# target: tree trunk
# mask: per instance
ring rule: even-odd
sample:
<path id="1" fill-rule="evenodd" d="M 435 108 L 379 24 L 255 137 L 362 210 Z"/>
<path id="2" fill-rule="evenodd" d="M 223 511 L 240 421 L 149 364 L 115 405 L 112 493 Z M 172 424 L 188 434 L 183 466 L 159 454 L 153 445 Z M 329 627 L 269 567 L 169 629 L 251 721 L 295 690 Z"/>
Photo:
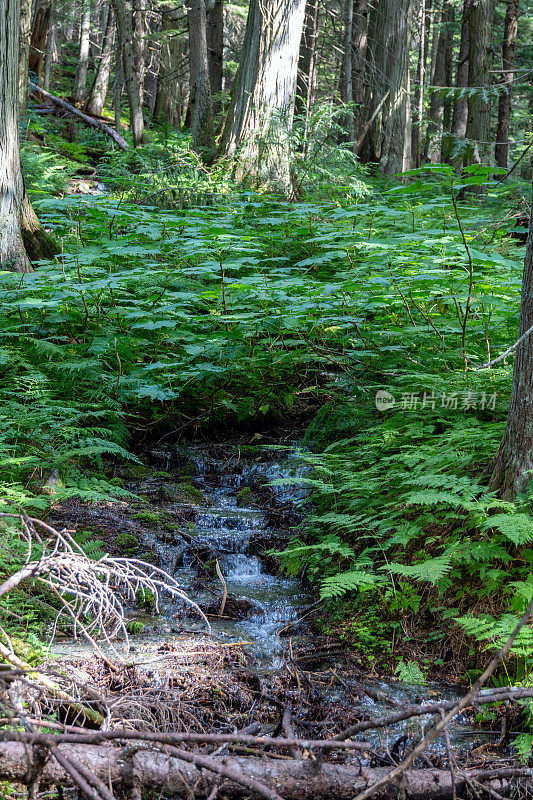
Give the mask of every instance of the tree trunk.
<path id="1" fill-rule="evenodd" d="M 202 154 L 206 161 L 211 161 L 215 154 L 215 134 L 213 108 L 210 85 L 207 40 L 207 25 L 205 0 L 188 0 L 189 52 L 191 97 L 191 132 L 193 148 Z"/>
<path id="2" fill-rule="evenodd" d="M 355 139 L 354 112 L 353 80 L 353 65 L 352 61 L 353 49 L 352 45 L 353 37 L 354 0 L 344 0 L 344 33 L 343 58 L 341 63 L 340 88 L 341 100 L 345 107 L 345 112 L 341 121 L 342 131 L 342 139 L 353 143 Z"/>
<path id="3" fill-rule="evenodd" d="M 317 45 L 320 0 L 307 0 L 305 9 L 304 24 L 300 46 L 298 66 L 295 111 L 298 115 L 304 117 L 307 122 L 312 104 L 315 79 L 316 49 Z"/>
<path id="4" fill-rule="evenodd" d="M 529 333 L 517 346 L 515 357 L 509 410 L 507 423 L 501 444 L 492 466 L 490 485 L 491 490 L 499 490 L 501 498 L 512 500 L 519 493 L 524 490 L 531 477 L 533 466 L 533 334 Z M 532 205 L 523 274 L 518 337 L 522 337 L 533 325 L 533 207 Z"/>
<path id="5" fill-rule="evenodd" d="M 128 796 L 140 796 L 142 789 L 183 798 L 191 797 L 189 786 L 195 786 L 195 797 L 205 798 L 212 794 L 213 780 L 205 778 L 209 773 L 184 760 L 153 750 L 84 744 L 58 744 L 58 751 L 74 765 L 78 763 L 107 786 L 121 787 L 127 791 Z M 303 759 L 276 760 L 260 758 L 226 757 L 223 763 L 237 775 L 259 781 L 273 793 L 289 800 L 351 800 L 391 771 L 385 768 L 372 769 L 353 764 L 339 764 Z M 54 757 L 39 760 L 40 752 L 37 747 L 16 742 L 2 742 L 0 746 L 0 778 L 26 785 L 33 780 L 31 765 L 39 763 L 39 779 L 43 786 L 72 787 L 73 781 L 71 773 L 67 773 Z M 468 779 L 477 777 L 477 770 L 465 770 L 453 776 L 449 770 L 427 769 L 410 769 L 401 777 L 401 796 L 411 800 L 451 800 L 456 790 L 461 793 L 466 789 Z M 235 781 L 224 780 L 224 796 L 233 800 L 250 797 L 251 792 Z M 399 789 L 388 784 L 373 796 L 378 800 L 382 800 L 398 795 Z M 492 783 L 497 792 L 506 791 L 510 783 L 504 779 Z M 138 787 L 139 793 L 130 794 L 132 785 Z M 222 765 L 221 759 L 212 759 Z"/>
<path id="6" fill-rule="evenodd" d="M 223 88 L 223 61 L 224 39 L 224 9 L 223 0 L 214 0 L 214 4 L 207 16 L 207 43 L 210 87 L 212 96 L 215 95 L 213 103 L 213 110 L 215 114 L 219 114 L 222 110 L 222 100 L 221 95 Z"/>
<path id="7" fill-rule="evenodd" d="M 89 62 L 90 40 L 91 20 L 91 5 L 90 0 L 83 0 L 81 25 L 80 28 L 80 37 L 79 54 L 72 95 L 74 102 L 78 104 L 82 102 L 85 96 L 87 77 Z"/>
<path id="8" fill-rule="evenodd" d="M 491 69 L 493 57 L 493 45 L 492 41 L 494 12 L 494 0 L 472 0 L 470 11 L 469 58 L 469 86 L 477 90 L 468 97 L 468 117 L 466 134 L 469 141 L 469 145 L 467 157 L 469 163 L 490 163 L 491 157 L 491 107 L 490 98 L 483 89 L 489 89 L 491 82 Z"/>
<path id="9" fill-rule="evenodd" d="M 32 0 L 21 0 L 20 4 L 19 49 L 19 105 L 21 110 L 26 111 L 28 100 L 29 60 L 31 34 L 32 8 Z"/>
<path id="10" fill-rule="evenodd" d="M 18 116 L 19 56 L 19 0 L 0 0 L 0 85 L 3 89 L 0 93 L 0 270 L 23 272 L 32 271 L 29 255 L 33 258 L 49 257 L 57 252 L 51 239 L 44 233 L 25 193 L 24 183 L 20 166 Z"/>
<path id="11" fill-rule="evenodd" d="M 469 84 L 469 66 L 470 12 L 472 0 L 464 0 L 463 5 L 460 44 L 456 77 L 456 89 L 461 90 L 465 89 Z M 457 96 L 454 105 L 451 127 L 451 134 L 455 139 L 464 140 L 466 136 L 467 123 L 468 117 L 468 101 L 466 96 Z M 454 148 L 452 147 L 449 160 L 455 160 Z"/>
<path id="12" fill-rule="evenodd" d="M 376 65 L 385 77 L 390 94 L 384 108 L 382 132 L 382 140 L 379 164 L 383 173 L 392 175 L 403 172 L 410 167 L 410 139 L 411 135 L 409 85 L 409 62 L 408 58 L 410 41 L 411 0 L 379 0 L 376 12 L 377 17 L 375 39 Z"/>
<path id="13" fill-rule="evenodd" d="M 515 49 L 518 25 L 519 5 L 519 0 L 508 0 L 505 19 L 502 52 L 502 88 L 498 104 L 498 118 L 495 151 L 496 164 L 503 169 L 508 170 L 509 150 L 509 135 L 511 115 L 511 92 L 514 75 Z"/>
<path id="14" fill-rule="evenodd" d="M 289 196 L 292 192 L 289 158 L 290 152 L 290 134 L 293 119 L 299 49 L 303 27 L 305 0 L 273 0 L 267 5 L 258 0 L 251 0 L 240 62 L 234 84 L 223 136 L 223 148 L 228 155 L 237 157 L 237 181 L 249 176 L 255 182 Z"/>
<path id="15" fill-rule="evenodd" d="M 431 0 L 421 0 L 419 14 L 419 43 L 416 85 L 413 98 L 413 122 L 411 138 L 411 153 L 414 166 L 419 167 L 421 163 L 421 154 L 422 128 L 424 112 L 424 102 L 426 79 L 426 66 L 429 35 L 431 24 Z"/>
<path id="16" fill-rule="evenodd" d="M 34 74 L 40 83 L 42 79 L 43 65 L 51 12 L 51 0 L 36 0 L 33 12 L 32 31 L 30 44 L 29 65 L 29 72 Z"/>
<path id="17" fill-rule="evenodd" d="M 450 4 L 445 0 L 443 6 L 436 54 L 432 90 L 430 101 L 428 135 L 428 159 L 432 164 L 440 163 L 442 159 L 442 142 L 445 100 L 441 92 L 435 91 L 436 87 L 446 87 L 446 62 L 448 46 L 450 18 Z"/>
<path id="18" fill-rule="evenodd" d="M 355 106 L 354 111 L 354 130 L 356 142 L 362 133 L 367 120 L 366 101 L 369 85 L 369 65 L 367 57 L 368 33 L 368 18 L 370 6 L 370 0 L 354 0 L 352 48 L 353 48 L 352 65 L 352 89 Z"/>
<path id="19" fill-rule="evenodd" d="M 183 56 L 182 40 L 177 30 L 178 23 L 181 18 L 181 11 L 178 6 L 164 5 L 161 8 L 161 29 L 162 33 L 161 46 L 154 113 L 154 118 L 157 123 L 177 126 L 181 120 L 183 105 L 183 83 L 178 74 Z"/>
<path id="20" fill-rule="evenodd" d="M 146 11 L 146 0 L 133 0 L 133 20 L 134 42 L 134 58 L 135 70 L 139 87 L 139 101 L 142 110 L 144 100 L 144 87 L 146 67 L 145 58 L 145 49 Z"/>
<path id="21" fill-rule="evenodd" d="M 86 111 L 97 116 L 101 115 L 107 93 L 110 74 L 113 49 L 114 36 L 113 17 L 111 6 L 107 5 L 107 12 L 104 22 L 104 33 L 101 52 L 97 70 L 93 85 L 85 107 Z"/>
<path id="22" fill-rule="evenodd" d="M 55 32 L 55 25 L 54 25 L 56 10 L 55 4 L 52 0 L 52 5 L 51 14 L 46 43 L 46 49 L 44 62 L 43 85 L 45 90 L 48 91 L 50 87 L 51 68 L 54 61 L 57 57 L 56 39 Z"/>
<path id="23" fill-rule="evenodd" d="M 122 66 L 127 95 L 130 114 L 130 125 L 133 136 L 133 143 L 135 147 L 143 143 L 144 139 L 144 124 L 141 100 L 141 89 L 139 77 L 136 68 L 134 34 L 132 16 L 127 7 L 125 0 L 111 0 L 115 16 L 122 55 Z"/>

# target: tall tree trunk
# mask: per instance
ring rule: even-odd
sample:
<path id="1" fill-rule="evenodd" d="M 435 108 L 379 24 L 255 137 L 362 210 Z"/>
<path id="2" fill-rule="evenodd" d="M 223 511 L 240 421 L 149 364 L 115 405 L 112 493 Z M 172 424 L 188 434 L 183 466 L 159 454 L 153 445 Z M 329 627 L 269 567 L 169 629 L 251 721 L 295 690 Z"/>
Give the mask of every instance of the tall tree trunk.
<path id="1" fill-rule="evenodd" d="M 53 63 L 57 56 L 57 52 L 55 30 L 55 24 L 56 6 L 53 0 L 52 1 L 52 5 L 51 14 L 46 43 L 46 49 L 44 61 L 43 84 L 44 89 L 48 91 L 50 87 L 51 69 Z"/>
<path id="2" fill-rule="evenodd" d="M 519 5 L 519 0 L 508 0 L 505 19 L 502 52 L 502 91 L 499 97 L 498 108 L 498 118 L 495 151 L 495 159 L 498 166 L 507 170 L 509 157 L 509 135 L 511 115 L 511 93 L 514 76 L 515 52 L 518 25 Z"/>
<path id="3" fill-rule="evenodd" d="M 23 272 L 32 271 L 29 255 L 34 258 L 48 257 L 57 252 L 51 239 L 43 231 L 26 195 L 20 164 L 18 118 L 19 58 L 19 0 L 0 0 L 0 85 L 2 89 L 0 93 L 0 270 Z"/>
<path id="4" fill-rule="evenodd" d="M 0 270 L 24 272 L 31 271 L 31 266 L 24 247 L 21 225 L 21 212 L 24 195 L 24 184 L 20 167 L 18 119 L 19 45 L 19 0 L 0 0 L 0 85 L 3 89 L 0 93 Z"/>
<path id="5" fill-rule="evenodd" d="M 121 134 L 122 125 L 121 122 L 121 103 L 123 83 L 122 53 L 119 39 L 117 35 L 115 46 L 115 56 L 114 61 L 115 69 L 115 73 L 113 89 L 113 107 L 114 113 L 115 129 L 118 134 Z"/>
<path id="6" fill-rule="evenodd" d="M 159 124 L 178 125 L 182 117 L 184 101 L 183 81 L 179 74 L 184 56 L 182 37 L 178 31 L 178 25 L 181 18 L 181 9 L 177 6 L 168 4 L 161 6 L 161 47 L 154 113 L 154 118 Z"/>
<path id="7" fill-rule="evenodd" d="M 523 338 L 516 348 L 509 410 L 507 423 L 501 444 L 492 466 L 490 485 L 491 490 L 498 489 L 502 498 L 512 500 L 520 492 L 524 490 L 531 477 L 533 466 L 533 334 L 525 335 L 533 325 L 533 207 L 532 205 L 524 266 L 522 285 L 519 329 L 518 336 Z"/>
<path id="8" fill-rule="evenodd" d="M 421 165 L 421 154 L 422 128 L 424 113 L 424 103 L 426 80 L 426 67 L 431 19 L 431 0 L 421 0 L 419 10 L 419 46 L 416 83 L 413 99 L 413 122 L 411 138 L 411 154 L 415 168 Z"/>
<path id="9" fill-rule="evenodd" d="M 446 34 L 445 57 L 445 81 L 444 85 L 447 87 L 452 87 L 453 80 L 454 52 L 454 37 L 455 9 L 453 4 L 447 2 L 447 17 Z M 453 106 L 452 98 L 448 92 L 444 100 L 443 130 L 447 135 L 448 142 L 451 129 Z"/>
<path id="10" fill-rule="evenodd" d="M 130 124 L 133 136 L 133 143 L 135 147 L 141 144 L 144 140 L 144 123 L 142 109 L 140 83 L 135 64 L 135 48 L 132 15 L 127 8 L 125 0 L 111 0 L 115 16 L 122 55 L 122 66 L 127 95 L 130 114 Z"/>
<path id="11" fill-rule="evenodd" d="M 21 0 L 20 5 L 19 48 L 19 104 L 22 111 L 26 110 L 28 102 L 29 59 L 31 34 L 32 10 L 32 0 Z"/>
<path id="12" fill-rule="evenodd" d="M 437 88 L 446 86 L 446 63 L 448 46 L 451 4 L 445 0 L 443 6 L 441 20 L 438 32 L 438 41 L 436 53 L 432 90 L 430 101 L 428 135 L 428 160 L 432 163 L 440 163 L 442 159 L 442 142 L 445 100 L 441 92 Z"/>
<path id="13" fill-rule="evenodd" d="M 318 29 L 320 0 L 307 0 L 305 8 L 304 24 L 299 54 L 296 95 L 295 112 L 300 116 L 304 117 L 307 124 L 312 103 L 315 78 L 316 50 L 318 38 Z"/>
<path id="14" fill-rule="evenodd" d="M 207 25 L 205 0 L 188 0 L 189 52 L 191 95 L 192 106 L 191 131 L 193 147 L 201 153 L 207 161 L 212 160 L 215 154 L 215 134 L 213 108 L 210 85 L 207 42 Z"/>
<path id="15" fill-rule="evenodd" d="M 88 112 L 97 116 L 101 115 L 105 101 L 107 92 L 110 74 L 113 49 L 114 36 L 113 15 L 110 4 L 107 7 L 107 13 L 104 19 L 104 33 L 101 52 L 97 70 L 93 85 L 85 107 Z"/>
<path id="16" fill-rule="evenodd" d="M 454 101 L 451 125 L 451 136 L 447 147 L 446 158 L 447 162 L 456 165 L 457 169 L 460 169 L 464 156 L 464 142 L 466 135 L 468 116 L 468 100 L 466 94 L 466 90 L 469 84 L 470 22 L 470 16 L 472 0 L 463 0 L 460 43 L 455 84 L 457 93 Z"/>
<path id="17" fill-rule="evenodd" d="M 370 0 L 354 0 L 352 47 L 353 52 L 352 59 L 352 89 L 355 106 L 354 111 L 354 131 L 356 142 L 361 135 L 367 120 L 366 101 L 369 84 L 369 65 L 367 57 L 368 35 L 368 18 L 370 6 Z M 356 150 L 356 143 L 353 144 Z"/>
<path id="18" fill-rule="evenodd" d="M 51 12 L 51 0 L 36 0 L 33 11 L 32 30 L 30 43 L 29 66 L 29 71 L 36 76 L 39 83 L 42 79 L 43 65 Z"/>
<path id="19" fill-rule="evenodd" d="M 247 176 L 287 195 L 292 193 L 289 158 L 290 150 L 290 133 L 293 119 L 299 48 L 303 27 L 305 0 L 273 0 L 268 4 L 255 0 L 251 0 L 240 62 L 234 84 L 223 136 L 223 148 L 227 154 L 238 157 L 237 180 Z"/>
<path id="20" fill-rule="evenodd" d="M 224 41 L 224 7 L 223 0 L 214 0 L 214 4 L 207 15 L 207 43 L 208 55 L 209 75 L 211 94 L 215 96 L 213 102 L 213 110 L 215 114 L 219 114 L 222 110 L 221 94 L 223 87 L 223 63 Z"/>
<path id="21" fill-rule="evenodd" d="M 469 86 L 477 90 L 468 97 L 468 117 L 466 134 L 469 141 L 467 157 L 470 163 L 489 163 L 491 159 L 491 109 L 490 96 L 483 90 L 489 88 L 491 81 L 491 71 L 493 56 L 493 40 L 494 0 L 472 0 L 470 12 L 469 61 Z"/>
<path id="22" fill-rule="evenodd" d="M 382 140 L 379 164 L 382 172 L 386 174 L 396 174 L 410 168 L 410 139 L 411 135 L 409 85 L 409 65 L 408 58 L 410 42 L 411 0 L 379 0 L 376 10 L 376 26 L 374 47 L 377 68 L 385 78 L 385 84 L 389 93 L 384 109 L 382 127 Z M 374 105 L 378 106 L 375 98 Z"/>
<path id="23" fill-rule="evenodd" d="M 142 110 L 144 100 L 144 86 L 146 66 L 145 59 L 146 21 L 146 0 L 133 0 L 133 19 L 134 41 L 134 62 L 139 88 L 139 101 Z"/>
<path id="24" fill-rule="evenodd" d="M 80 29 L 80 41 L 78 62 L 77 64 L 72 96 L 75 103 L 81 103 L 85 96 L 87 77 L 89 62 L 90 40 L 91 20 L 91 4 L 90 0 L 83 0 L 81 24 Z"/>
<path id="25" fill-rule="evenodd" d="M 344 0 L 344 33 L 343 56 L 341 65 L 340 84 L 340 89 L 341 99 L 345 106 L 346 110 L 341 121 L 342 129 L 342 137 L 344 141 L 355 142 L 354 111 L 353 80 L 353 48 L 352 44 L 353 40 L 353 32 L 354 0 Z"/>

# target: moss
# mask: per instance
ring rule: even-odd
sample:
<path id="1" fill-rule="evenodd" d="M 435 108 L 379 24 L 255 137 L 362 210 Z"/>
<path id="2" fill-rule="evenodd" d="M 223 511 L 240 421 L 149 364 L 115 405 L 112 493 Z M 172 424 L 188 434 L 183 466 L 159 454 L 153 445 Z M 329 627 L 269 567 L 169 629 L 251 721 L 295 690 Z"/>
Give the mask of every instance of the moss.
<path id="1" fill-rule="evenodd" d="M 138 620 L 129 620 L 126 625 L 126 629 L 128 633 L 134 635 L 142 633 L 144 629 L 144 623 Z"/>
<path id="2" fill-rule="evenodd" d="M 138 606 L 142 609 L 149 613 L 155 612 L 156 602 L 156 598 L 153 592 L 146 589 L 140 589 L 136 594 L 136 601 Z"/>
<path id="3" fill-rule="evenodd" d="M 149 511 L 143 511 L 134 514 L 133 518 L 144 523 L 152 526 L 159 527 L 162 523 L 162 516 L 161 512 Z"/>
<path id="4" fill-rule="evenodd" d="M 41 664 L 44 660 L 44 655 L 41 649 L 18 637 L 11 637 L 10 640 L 11 644 L 16 655 L 25 662 L 33 666 Z"/>
<path id="5" fill-rule="evenodd" d="M 201 490 L 190 483 L 186 482 L 177 484 L 175 483 L 163 485 L 160 490 L 163 499 L 169 502 L 189 503 L 195 505 L 200 505 L 205 503 L 205 499 Z"/>
<path id="6" fill-rule="evenodd" d="M 116 476 L 108 480 L 108 483 L 115 486 L 122 488 L 124 487 L 124 482 L 120 477 Z"/>
<path id="7" fill-rule="evenodd" d="M 117 549 L 121 552 L 128 553 L 137 553 L 139 546 L 139 542 L 137 537 L 133 534 L 123 533 L 118 535 L 115 541 L 115 545 Z"/>
<path id="8" fill-rule="evenodd" d="M 134 478 L 142 479 L 152 475 L 152 471 L 151 468 L 143 464 L 134 464 L 128 467 L 129 474 Z"/>
<path id="9" fill-rule="evenodd" d="M 237 493 L 236 497 L 238 506 L 244 506 L 249 505 L 252 499 L 252 492 L 250 487 L 245 487 Z"/>

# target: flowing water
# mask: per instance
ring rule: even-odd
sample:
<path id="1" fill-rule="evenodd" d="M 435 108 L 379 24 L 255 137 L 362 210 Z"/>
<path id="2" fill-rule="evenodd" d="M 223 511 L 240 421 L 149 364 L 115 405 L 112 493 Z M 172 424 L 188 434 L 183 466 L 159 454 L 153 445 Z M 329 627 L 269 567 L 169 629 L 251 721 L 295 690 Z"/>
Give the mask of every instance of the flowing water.
<path id="1" fill-rule="evenodd" d="M 197 446 L 181 450 L 169 448 L 152 454 L 157 466 L 177 476 L 184 461 L 188 464 L 190 479 L 202 501 L 197 504 L 167 501 L 159 506 L 176 519 L 175 535 L 170 537 L 159 530 L 144 530 L 145 542 L 158 557 L 160 564 L 177 578 L 190 597 L 208 611 L 213 635 L 222 642 L 246 642 L 246 648 L 255 659 L 257 672 L 266 675 L 279 669 L 285 663 L 286 643 L 278 634 L 289 622 L 296 620 L 315 598 L 298 581 L 272 572 L 265 554 L 271 547 L 281 547 L 289 541 L 292 526 L 305 512 L 306 489 L 300 481 L 307 470 L 298 454 L 282 455 L 267 449 L 252 458 L 242 458 L 238 444 L 217 449 Z M 424 687 L 377 680 L 366 681 L 361 693 L 361 682 L 349 676 L 334 684 L 328 693 L 328 702 L 346 702 L 346 696 L 356 698 L 359 707 L 371 716 L 387 715 L 399 707 L 427 701 L 457 698 L 457 687 Z M 174 635 L 197 635 L 206 630 L 204 622 L 182 605 L 168 600 L 162 604 L 160 618 L 143 615 L 132 609 L 132 615 L 148 624 L 143 634 L 132 637 L 133 647 L 127 657 L 141 668 L 158 669 L 157 646 Z M 433 718 L 415 718 L 374 734 L 364 734 L 366 738 L 378 745 L 419 736 Z M 475 731 L 464 716 L 458 716 L 450 730 L 454 749 L 476 746 L 483 742 L 494 741 L 497 734 Z M 56 644 L 53 649 L 56 657 L 70 659 L 90 654 L 91 647 L 79 641 Z M 212 572 L 205 573 L 202 566 L 217 560 L 228 589 L 227 609 L 221 619 L 218 615 L 223 587 Z M 134 492 L 154 491 L 154 478 L 125 484 Z M 281 478 L 291 481 L 286 485 L 270 485 Z M 115 650 L 126 656 L 125 645 L 118 644 Z M 119 510 L 116 514 L 117 527 L 122 523 Z M 445 746 L 442 742 L 434 746 L 437 751 Z"/>

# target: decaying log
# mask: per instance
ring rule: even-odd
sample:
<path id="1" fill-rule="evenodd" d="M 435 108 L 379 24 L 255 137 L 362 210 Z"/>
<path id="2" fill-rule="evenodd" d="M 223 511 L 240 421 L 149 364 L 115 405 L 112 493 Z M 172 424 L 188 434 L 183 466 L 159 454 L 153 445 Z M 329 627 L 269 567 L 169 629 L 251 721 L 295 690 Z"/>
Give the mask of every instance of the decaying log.
<path id="1" fill-rule="evenodd" d="M 190 785 L 195 785 L 195 798 L 206 798 L 212 788 L 213 776 L 191 764 L 157 750 L 126 748 L 109 745 L 76 745 L 62 744 L 58 746 L 63 755 L 109 785 L 109 780 L 115 786 L 130 785 L 133 775 L 140 786 L 180 797 L 187 797 Z M 286 800 L 349 800 L 369 786 L 385 778 L 389 770 L 360 768 L 357 764 L 344 765 L 314 761 L 310 759 L 276 761 L 262 758 L 220 757 L 216 759 L 220 766 L 260 783 Z M 406 772 L 402 777 L 402 794 L 409 800 L 447 800 L 452 797 L 452 782 L 448 770 L 414 769 Z M 0 778 L 25 785 L 31 773 L 31 758 L 39 754 L 22 742 L 0 742 Z M 72 778 L 54 757 L 44 763 L 41 774 L 41 786 L 52 785 L 73 786 Z M 224 780 L 224 794 L 230 798 L 250 797 L 250 790 Z M 468 778 L 479 779 L 483 771 L 471 770 L 456 776 L 456 788 L 460 791 Z M 386 788 L 375 797 L 387 797 L 390 789 Z M 502 778 L 498 778 L 496 789 L 502 790 Z"/>
<path id="2" fill-rule="evenodd" d="M 102 132 L 111 138 L 121 150 L 128 150 L 129 146 L 125 139 L 113 129 L 100 120 L 85 113 L 63 100 L 51 94 L 36 84 L 30 82 L 29 84 L 31 91 L 45 98 L 50 102 L 78 119 L 86 125 L 94 128 Z"/>

